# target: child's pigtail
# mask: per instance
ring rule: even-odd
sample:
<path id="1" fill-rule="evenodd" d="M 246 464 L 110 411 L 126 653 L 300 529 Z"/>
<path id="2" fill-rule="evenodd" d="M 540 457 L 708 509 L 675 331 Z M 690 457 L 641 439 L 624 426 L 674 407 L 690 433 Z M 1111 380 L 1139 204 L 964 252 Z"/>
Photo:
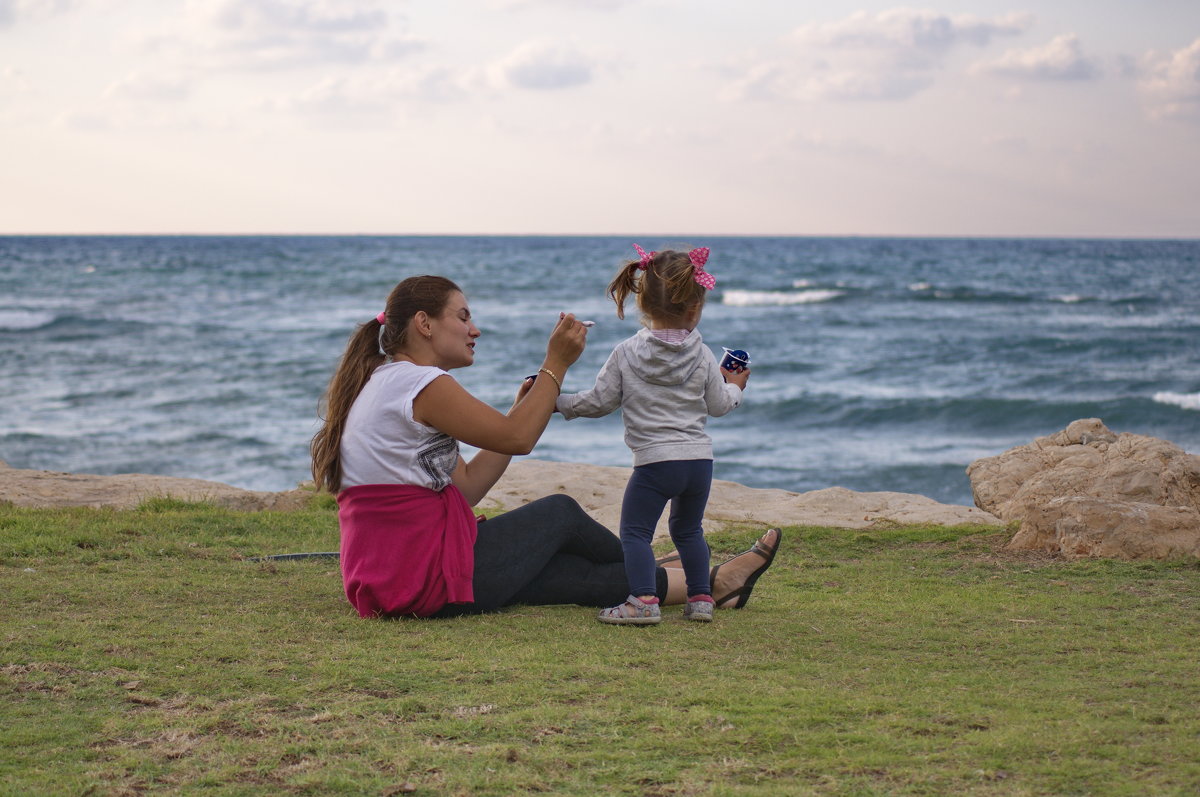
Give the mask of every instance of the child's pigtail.
<path id="1" fill-rule="evenodd" d="M 619 319 L 624 319 L 624 310 L 623 306 L 627 298 L 638 293 L 639 287 L 640 261 L 631 261 L 620 270 L 609 285 L 608 294 L 617 305 L 617 314 Z"/>

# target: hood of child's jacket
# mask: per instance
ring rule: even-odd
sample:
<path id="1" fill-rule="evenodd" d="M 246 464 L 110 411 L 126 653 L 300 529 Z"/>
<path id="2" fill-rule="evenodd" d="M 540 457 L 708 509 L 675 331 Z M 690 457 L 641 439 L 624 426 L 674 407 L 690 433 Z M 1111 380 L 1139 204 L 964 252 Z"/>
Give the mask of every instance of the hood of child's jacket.
<path id="1" fill-rule="evenodd" d="M 669 343 L 656 337 L 647 329 L 643 328 L 636 335 L 629 350 L 631 367 L 638 377 L 649 383 L 659 385 L 678 385 L 687 380 L 703 360 L 704 351 L 701 334 L 694 330 L 679 344 Z"/>

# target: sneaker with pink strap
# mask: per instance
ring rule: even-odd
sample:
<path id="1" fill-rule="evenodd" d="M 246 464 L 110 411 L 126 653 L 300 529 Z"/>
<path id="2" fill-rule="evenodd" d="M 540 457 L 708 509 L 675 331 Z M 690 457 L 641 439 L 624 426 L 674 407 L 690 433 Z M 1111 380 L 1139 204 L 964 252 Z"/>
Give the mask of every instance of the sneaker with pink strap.
<path id="1" fill-rule="evenodd" d="M 601 623 L 628 625 L 647 625 L 658 624 L 662 620 L 658 599 L 652 602 L 643 601 L 636 596 L 631 594 L 627 598 L 625 602 L 614 607 L 604 609 L 599 612 L 598 619 Z"/>
<path id="2" fill-rule="evenodd" d="M 711 595 L 702 595 L 689 598 L 683 609 L 683 614 L 684 618 L 691 621 L 710 622 L 713 620 L 714 610 L 714 601 Z"/>

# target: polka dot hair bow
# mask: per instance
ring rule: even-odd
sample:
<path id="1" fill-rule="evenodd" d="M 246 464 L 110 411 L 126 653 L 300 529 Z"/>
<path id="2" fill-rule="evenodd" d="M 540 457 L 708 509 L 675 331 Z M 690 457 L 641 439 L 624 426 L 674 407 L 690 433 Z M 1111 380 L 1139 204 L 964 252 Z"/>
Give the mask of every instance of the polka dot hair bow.
<path id="1" fill-rule="evenodd" d="M 635 243 L 633 245 L 640 258 L 638 265 L 639 270 L 646 270 L 648 267 L 651 260 L 658 252 L 652 252 L 648 253 Z"/>
<path id="2" fill-rule="evenodd" d="M 716 281 L 714 276 L 704 270 L 710 251 L 708 247 L 699 247 L 690 251 L 688 256 L 694 267 L 694 277 L 695 281 L 707 290 L 712 290 L 715 286 Z"/>

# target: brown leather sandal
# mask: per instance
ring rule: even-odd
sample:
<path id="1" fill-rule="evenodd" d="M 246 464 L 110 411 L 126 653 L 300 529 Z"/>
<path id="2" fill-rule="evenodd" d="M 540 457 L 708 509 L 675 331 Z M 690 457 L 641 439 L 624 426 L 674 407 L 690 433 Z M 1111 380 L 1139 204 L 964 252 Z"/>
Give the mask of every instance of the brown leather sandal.
<path id="1" fill-rule="evenodd" d="M 751 592 L 757 580 L 771 565 L 781 543 L 782 533 L 780 529 L 774 528 L 769 530 L 757 540 L 749 550 L 732 558 L 713 568 L 710 574 L 710 584 L 715 588 L 717 573 L 720 568 L 734 559 L 747 553 L 755 553 L 765 558 L 765 562 L 748 576 L 741 586 L 719 597 L 715 597 L 715 603 L 716 607 L 722 607 L 725 602 L 736 597 L 738 601 L 729 608 L 739 609 L 744 607 L 750 598 Z M 763 540 L 772 532 L 776 533 L 773 547 Z"/>

